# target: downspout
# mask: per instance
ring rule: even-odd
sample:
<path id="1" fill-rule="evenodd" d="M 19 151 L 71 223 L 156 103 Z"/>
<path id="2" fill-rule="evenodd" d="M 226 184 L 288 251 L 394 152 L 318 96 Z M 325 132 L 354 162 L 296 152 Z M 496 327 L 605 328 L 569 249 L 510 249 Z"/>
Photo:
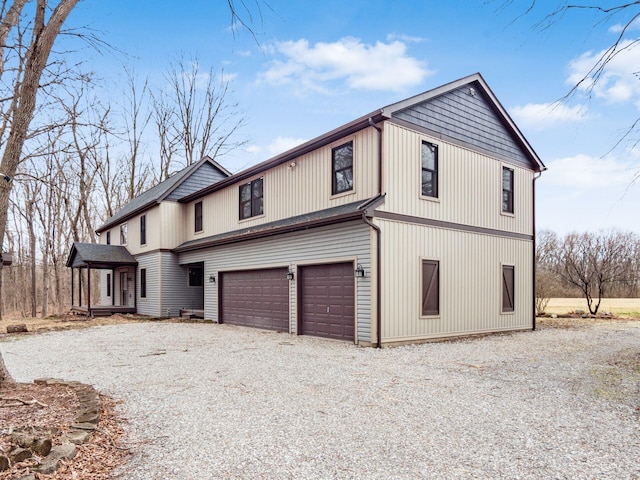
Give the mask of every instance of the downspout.
<path id="1" fill-rule="evenodd" d="M 536 269 L 536 232 L 535 209 L 535 187 L 536 181 L 542 174 L 542 172 L 538 172 L 536 177 L 534 174 L 532 185 L 532 195 L 533 209 L 532 218 L 533 240 L 532 265 L 532 281 L 533 315 L 532 330 L 535 331 L 536 329 Z"/>
<path id="2" fill-rule="evenodd" d="M 381 282 L 382 276 L 381 271 L 382 267 L 381 256 L 381 229 L 366 217 L 366 212 L 363 212 L 363 221 L 371 227 L 376 233 L 376 270 L 377 274 L 376 283 L 376 329 L 377 335 L 376 348 L 382 348 L 381 315 Z M 376 129 L 378 133 L 378 194 L 382 196 L 382 175 L 383 171 L 382 160 L 382 129 L 376 125 L 370 116 L 369 121 L 369 125 Z"/>

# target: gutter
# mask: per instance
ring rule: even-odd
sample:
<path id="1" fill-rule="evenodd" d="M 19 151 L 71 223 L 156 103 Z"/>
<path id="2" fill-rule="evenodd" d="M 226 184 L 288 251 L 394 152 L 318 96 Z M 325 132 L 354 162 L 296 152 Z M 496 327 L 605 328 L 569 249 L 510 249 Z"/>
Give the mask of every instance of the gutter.
<path id="1" fill-rule="evenodd" d="M 382 268 L 381 255 L 381 229 L 366 217 L 366 209 L 362 213 L 362 219 L 367 224 L 376 232 L 376 270 L 377 274 L 376 283 L 376 329 L 377 335 L 376 348 L 382 348 L 381 315 L 381 281 L 382 277 L 381 272 Z M 371 117 L 368 118 L 369 125 L 376 129 L 378 133 L 378 195 L 382 197 L 382 128 L 377 126 Z"/>
<path id="2" fill-rule="evenodd" d="M 533 212 L 532 217 L 533 241 L 532 264 L 532 292 L 533 304 L 532 327 L 532 331 L 536 331 L 536 266 L 536 230 L 535 207 L 535 189 L 536 181 L 542 174 L 542 172 L 538 172 L 538 174 L 533 176 L 532 187 L 532 192 Z"/>

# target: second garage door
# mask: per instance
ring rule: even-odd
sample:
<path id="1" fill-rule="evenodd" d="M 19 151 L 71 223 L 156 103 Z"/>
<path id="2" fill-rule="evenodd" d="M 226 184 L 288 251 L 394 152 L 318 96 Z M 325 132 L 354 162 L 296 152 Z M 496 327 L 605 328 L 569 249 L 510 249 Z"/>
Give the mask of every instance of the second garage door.
<path id="1" fill-rule="evenodd" d="M 300 274 L 299 284 L 301 288 L 299 333 L 344 340 L 354 341 L 355 327 L 354 296 L 354 271 L 352 263 L 338 263 L 336 264 L 316 265 L 300 267 Z"/>
<path id="2" fill-rule="evenodd" d="M 254 327 L 289 332 L 289 298 L 287 274 L 287 269 L 278 269 L 225 272 L 220 274 L 221 287 L 220 312 L 222 323 Z"/>

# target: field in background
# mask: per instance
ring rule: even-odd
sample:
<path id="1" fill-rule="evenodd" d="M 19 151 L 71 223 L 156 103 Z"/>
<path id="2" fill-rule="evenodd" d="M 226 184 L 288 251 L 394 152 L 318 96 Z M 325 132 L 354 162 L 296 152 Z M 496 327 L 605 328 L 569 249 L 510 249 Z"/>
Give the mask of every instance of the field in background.
<path id="1" fill-rule="evenodd" d="M 617 316 L 628 318 L 640 318 L 640 298 L 615 298 L 613 299 L 603 299 L 599 309 L 599 313 L 609 312 Z M 588 309 L 586 300 L 582 298 L 551 298 L 546 309 L 546 314 L 565 314 L 577 310 L 582 310 L 588 314 Z"/>

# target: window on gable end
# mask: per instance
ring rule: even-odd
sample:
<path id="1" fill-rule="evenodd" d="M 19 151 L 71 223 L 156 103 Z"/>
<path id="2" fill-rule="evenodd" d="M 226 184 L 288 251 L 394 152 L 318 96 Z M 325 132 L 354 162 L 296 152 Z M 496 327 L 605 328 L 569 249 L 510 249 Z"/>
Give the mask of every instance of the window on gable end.
<path id="1" fill-rule="evenodd" d="M 347 143 L 332 149 L 332 194 L 334 195 L 348 191 L 353 190 L 353 140 Z"/>
<path id="2" fill-rule="evenodd" d="M 422 316 L 428 316 L 439 315 L 439 261 L 433 260 L 422 260 L 422 306 L 421 310 Z"/>
<path id="3" fill-rule="evenodd" d="M 127 245 L 127 224 L 125 223 L 120 225 L 120 244 L 123 245 Z"/>
<path id="4" fill-rule="evenodd" d="M 514 266 L 508 265 L 502 265 L 502 312 L 514 312 L 515 308 L 515 271 Z"/>
<path id="5" fill-rule="evenodd" d="M 502 212 L 512 214 L 514 213 L 514 170 L 510 168 L 503 166 L 502 169 Z"/>
<path id="6" fill-rule="evenodd" d="M 421 192 L 422 196 L 437 198 L 438 196 L 438 149 L 437 145 L 424 141 L 423 140 L 421 150 Z"/>
<path id="7" fill-rule="evenodd" d="M 146 214 L 142 214 L 140 218 L 140 244 L 142 245 L 146 245 L 147 241 L 146 240 Z"/>
<path id="8" fill-rule="evenodd" d="M 264 185 L 263 178 L 259 178 L 239 186 L 239 219 L 245 219 L 264 214 Z"/>
<path id="9" fill-rule="evenodd" d="M 194 204 L 194 232 L 201 232 L 203 229 L 203 208 L 202 201 L 200 201 Z"/>

